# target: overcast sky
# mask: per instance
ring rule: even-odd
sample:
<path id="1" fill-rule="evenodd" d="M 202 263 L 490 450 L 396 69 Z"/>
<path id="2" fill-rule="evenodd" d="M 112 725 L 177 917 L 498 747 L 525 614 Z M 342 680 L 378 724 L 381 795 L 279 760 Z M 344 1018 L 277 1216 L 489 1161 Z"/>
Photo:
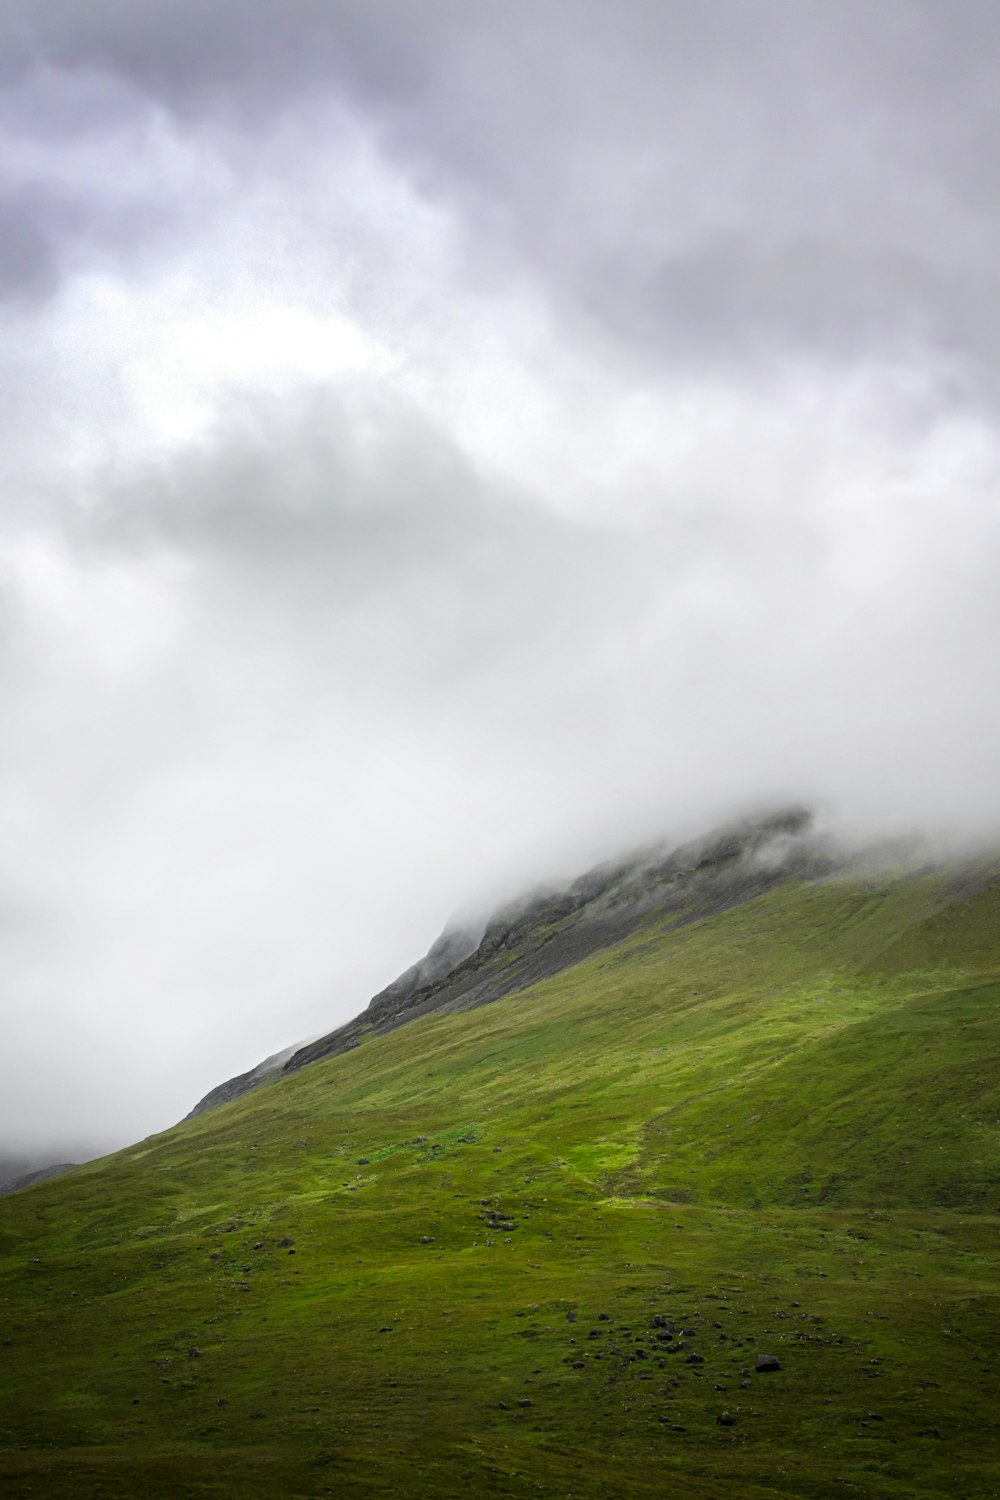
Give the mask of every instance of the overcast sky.
<path id="1" fill-rule="evenodd" d="M 0 1146 L 106 1149 L 171 1124 L 216 1082 L 348 1017 L 428 946 L 451 913 L 662 833 L 690 834 L 744 807 L 803 798 L 850 832 L 993 836 L 1000 824 L 1000 151 L 1000 7 L 987 0 L 531 0 L 1 0 L 0 17 Z"/>

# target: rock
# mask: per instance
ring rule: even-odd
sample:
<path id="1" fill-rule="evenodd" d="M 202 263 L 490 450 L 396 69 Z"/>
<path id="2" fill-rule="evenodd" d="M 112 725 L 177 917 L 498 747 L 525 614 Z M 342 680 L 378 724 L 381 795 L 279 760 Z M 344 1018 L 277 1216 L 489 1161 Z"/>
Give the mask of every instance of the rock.
<path id="1" fill-rule="evenodd" d="M 369 1164 L 369 1159 L 362 1157 L 357 1160 L 357 1164 L 360 1166 L 364 1166 Z"/>
<path id="2" fill-rule="evenodd" d="M 264 1241 L 253 1243 L 252 1248 L 255 1252 L 264 1249 Z"/>
<path id="3" fill-rule="evenodd" d="M 279 1248 L 287 1248 L 295 1244 L 293 1237 L 287 1236 L 279 1240 L 278 1243 Z"/>
<path id="4" fill-rule="evenodd" d="M 530 1398 L 520 1398 L 517 1403 L 520 1408 L 530 1408 L 533 1404 Z"/>
<path id="5" fill-rule="evenodd" d="M 723 1411 L 716 1418 L 717 1424 L 724 1427 L 730 1427 L 735 1425 L 737 1419 L 734 1415 L 727 1411 Z"/>
<path id="6" fill-rule="evenodd" d="M 704 1363 L 704 1356 L 697 1353 L 691 1353 L 686 1357 L 685 1364 L 694 1365 Z"/>
<path id="7" fill-rule="evenodd" d="M 602 1322 L 611 1321 L 611 1317 L 606 1312 L 602 1312 L 598 1314 L 597 1320 Z"/>
<path id="8" fill-rule="evenodd" d="M 191 1348 L 188 1352 L 188 1358 L 193 1359 L 202 1357 L 202 1351 L 197 1348 Z"/>
<path id="9" fill-rule="evenodd" d="M 768 1373 L 777 1371 L 781 1369 L 781 1364 L 776 1356 L 768 1354 L 761 1354 L 757 1356 L 755 1363 L 755 1369 L 757 1373 Z"/>

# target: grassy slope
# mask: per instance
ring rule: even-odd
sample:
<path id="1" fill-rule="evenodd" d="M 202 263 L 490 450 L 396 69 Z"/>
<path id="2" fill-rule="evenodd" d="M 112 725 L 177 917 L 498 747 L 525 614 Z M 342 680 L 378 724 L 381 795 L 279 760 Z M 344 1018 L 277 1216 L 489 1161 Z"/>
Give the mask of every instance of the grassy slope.
<path id="1" fill-rule="evenodd" d="M 846 883 L 787 887 L 740 909 L 671 934 L 649 930 L 530 991 L 473 1013 L 427 1018 L 100 1162 L 0 1203 L 0 1490 L 10 1496 L 461 1496 L 687 1496 L 998 1495 L 1000 1446 L 992 1397 L 1000 1321 L 996 1279 L 1000 1220 L 1000 887 L 941 907 L 941 881 L 908 879 L 871 889 Z M 779 1355 L 780 1373 L 743 1376 L 760 1351 Z M 652 1315 L 668 1318 L 676 1336 L 658 1342 Z M 492 1209 L 517 1221 L 510 1231 L 483 1222 Z"/>

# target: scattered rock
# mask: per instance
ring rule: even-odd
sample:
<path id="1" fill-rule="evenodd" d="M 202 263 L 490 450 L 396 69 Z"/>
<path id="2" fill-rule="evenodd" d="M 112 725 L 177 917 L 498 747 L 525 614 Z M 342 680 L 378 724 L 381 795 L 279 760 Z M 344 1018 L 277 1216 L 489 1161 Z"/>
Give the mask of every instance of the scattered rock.
<path id="1" fill-rule="evenodd" d="M 520 1408 L 528 1408 L 532 1407 L 533 1403 L 530 1398 L 520 1398 L 517 1403 Z"/>
<path id="2" fill-rule="evenodd" d="M 369 1164 L 369 1159 L 362 1157 L 357 1160 L 357 1164 L 360 1166 L 364 1166 Z"/>
<path id="3" fill-rule="evenodd" d="M 197 1348 L 191 1348 L 188 1352 L 188 1358 L 193 1359 L 202 1357 L 202 1351 Z"/>
<path id="4" fill-rule="evenodd" d="M 734 1415 L 727 1411 L 723 1411 L 717 1416 L 716 1421 L 718 1425 L 725 1427 L 730 1427 L 735 1425 L 737 1419 Z"/>
<path id="5" fill-rule="evenodd" d="M 295 1244 L 293 1237 L 287 1236 L 279 1240 L 278 1243 L 279 1248 L 287 1248 Z"/>
<path id="6" fill-rule="evenodd" d="M 757 1373 L 768 1373 L 777 1371 L 781 1369 L 781 1363 L 776 1356 L 767 1354 L 761 1354 L 756 1357 L 755 1366 Z"/>

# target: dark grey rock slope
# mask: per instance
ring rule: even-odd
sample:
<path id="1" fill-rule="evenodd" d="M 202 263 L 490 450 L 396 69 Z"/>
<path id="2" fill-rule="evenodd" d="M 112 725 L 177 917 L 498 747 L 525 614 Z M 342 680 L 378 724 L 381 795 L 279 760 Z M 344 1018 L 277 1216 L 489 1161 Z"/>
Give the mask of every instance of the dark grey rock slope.
<path id="1" fill-rule="evenodd" d="M 288 1059 L 298 1050 L 300 1044 L 295 1044 L 269 1057 L 252 1069 L 223 1082 L 210 1091 L 185 1118 L 191 1118 L 215 1108 L 252 1090 L 279 1073 Z"/>
<path id="2" fill-rule="evenodd" d="M 0 1196 L 4 1196 L 61 1174 L 72 1169 L 77 1163 L 58 1163 L 28 1171 L 7 1179 L 0 1181 Z"/>
<path id="3" fill-rule="evenodd" d="M 811 831 L 811 814 L 795 808 L 744 822 L 709 839 L 669 851 L 661 844 L 597 868 L 562 889 L 546 889 L 500 910 L 483 929 L 449 928 L 424 958 L 373 998 L 362 1015 L 323 1036 L 274 1058 L 212 1090 L 191 1112 L 194 1117 L 269 1080 L 354 1047 L 365 1038 L 380 1035 L 430 1012 L 469 1010 L 522 990 L 622 940 L 648 920 L 680 926 L 751 900 L 791 878 L 821 878 L 835 869 L 831 851 Z"/>

